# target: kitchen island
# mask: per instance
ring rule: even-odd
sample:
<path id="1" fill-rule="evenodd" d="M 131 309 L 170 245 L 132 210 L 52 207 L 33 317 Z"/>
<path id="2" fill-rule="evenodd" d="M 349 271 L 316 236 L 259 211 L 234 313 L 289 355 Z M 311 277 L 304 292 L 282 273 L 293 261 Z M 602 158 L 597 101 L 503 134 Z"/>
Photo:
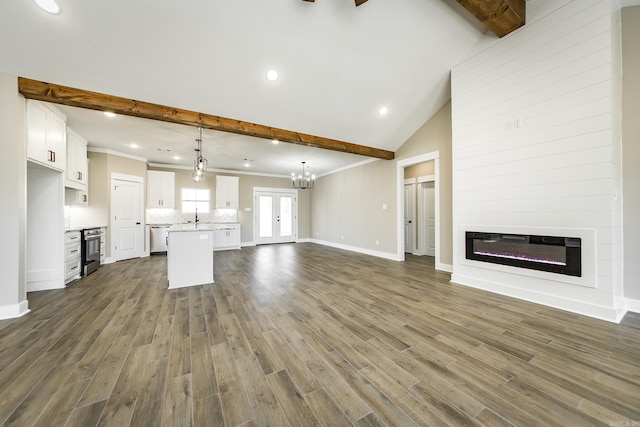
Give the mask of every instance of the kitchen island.
<path id="1" fill-rule="evenodd" d="M 210 224 L 175 224 L 168 229 L 168 245 L 167 252 L 169 289 L 214 283 L 214 259 L 213 255 L 214 243 L 214 226 Z"/>

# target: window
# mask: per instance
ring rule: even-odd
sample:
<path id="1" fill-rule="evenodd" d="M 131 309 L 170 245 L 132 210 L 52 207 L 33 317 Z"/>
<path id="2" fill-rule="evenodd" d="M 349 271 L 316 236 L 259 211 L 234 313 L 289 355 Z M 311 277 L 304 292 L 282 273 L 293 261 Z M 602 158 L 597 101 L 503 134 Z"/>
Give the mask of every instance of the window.
<path id="1" fill-rule="evenodd" d="M 210 189 L 197 189 L 181 188 L 182 213 L 195 213 L 197 208 L 198 213 L 209 213 L 210 209 Z"/>

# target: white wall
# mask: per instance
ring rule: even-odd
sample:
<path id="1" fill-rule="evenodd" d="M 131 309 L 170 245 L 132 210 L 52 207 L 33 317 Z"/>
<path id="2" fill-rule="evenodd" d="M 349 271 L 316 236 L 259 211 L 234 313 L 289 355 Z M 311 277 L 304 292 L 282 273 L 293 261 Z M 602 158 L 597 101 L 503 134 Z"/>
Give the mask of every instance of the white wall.
<path id="1" fill-rule="evenodd" d="M 452 74 L 453 170 L 453 235 L 454 281 L 613 321 L 618 320 L 623 313 L 622 290 L 622 259 L 620 136 L 620 14 L 612 0 L 529 0 L 527 4 L 527 25 L 453 68 Z M 576 280 L 553 273 L 539 274 L 510 267 L 494 268 L 489 264 L 464 260 L 464 231 L 472 229 L 559 235 L 573 235 L 583 238 L 583 277 Z"/>
<path id="2" fill-rule="evenodd" d="M 16 317 L 29 311 L 26 296 L 25 262 L 26 184 L 26 155 L 24 125 L 24 114 L 25 108 L 24 99 L 18 95 L 16 76 L 0 73 L 0 129 L 2 152 L 0 160 L 0 226 L 2 241 L 0 248 L 0 270 L 2 274 L 0 281 L 0 319 Z"/>

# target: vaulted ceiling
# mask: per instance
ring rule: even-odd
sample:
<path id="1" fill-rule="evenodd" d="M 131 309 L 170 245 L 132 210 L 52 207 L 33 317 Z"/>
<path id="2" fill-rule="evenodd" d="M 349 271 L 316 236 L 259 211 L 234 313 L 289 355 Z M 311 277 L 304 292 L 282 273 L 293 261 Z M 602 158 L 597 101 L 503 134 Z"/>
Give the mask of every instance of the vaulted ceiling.
<path id="1" fill-rule="evenodd" d="M 0 2 L 0 71 L 32 79 L 138 100 L 394 152 L 449 98 L 449 74 L 451 67 L 467 57 L 476 44 L 494 36 L 456 0 L 371 0 L 357 7 L 349 0 L 320 0 L 313 2 L 288 0 L 227 2 L 216 0 L 194 0 L 187 2 L 160 0 L 93 2 L 77 0 L 61 0 L 61 15 L 49 15 L 39 10 L 32 0 Z M 278 71 L 279 79 L 272 83 L 264 77 L 270 68 Z M 378 114 L 380 107 L 389 109 L 386 115 Z M 99 132 L 89 140 L 99 139 Z M 490 0 L 503 3 L 509 0 Z"/>

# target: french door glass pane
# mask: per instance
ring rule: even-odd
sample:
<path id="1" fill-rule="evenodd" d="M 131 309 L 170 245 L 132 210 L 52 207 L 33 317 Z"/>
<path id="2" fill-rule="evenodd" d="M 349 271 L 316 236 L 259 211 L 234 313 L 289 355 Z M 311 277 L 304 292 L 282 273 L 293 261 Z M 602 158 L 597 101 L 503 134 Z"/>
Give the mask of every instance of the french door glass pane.
<path id="1" fill-rule="evenodd" d="M 280 197 L 280 236 L 292 236 L 292 198 L 287 196 L 285 197 Z"/>
<path id="2" fill-rule="evenodd" d="M 272 223 L 273 223 L 272 209 L 273 199 L 271 196 L 259 196 L 259 220 L 260 224 L 259 229 L 259 235 L 261 238 L 272 237 L 273 235 Z"/>

